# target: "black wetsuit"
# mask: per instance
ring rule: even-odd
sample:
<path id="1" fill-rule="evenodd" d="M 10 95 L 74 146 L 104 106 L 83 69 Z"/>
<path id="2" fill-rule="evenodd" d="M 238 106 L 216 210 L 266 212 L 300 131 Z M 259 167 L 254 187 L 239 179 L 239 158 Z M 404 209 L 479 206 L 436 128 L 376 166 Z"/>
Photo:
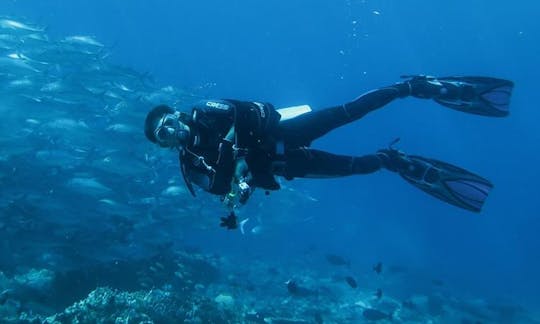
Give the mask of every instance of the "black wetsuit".
<path id="1" fill-rule="evenodd" d="M 230 192 L 234 171 L 234 159 L 244 157 L 252 175 L 250 185 L 270 190 L 280 189 L 273 176 L 283 176 L 288 179 L 300 177 L 328 178 L 370 173 L 379 170 L 382 164 L 378 156 L 373 154 L 358 157 L 332 154 L 328 152 L 309 148 L 311 142 L 334 129 L 356 120 L 370 112 L 387 104 L 396 98 L 408 96 L 410 90 L 407 84 L 401 83 L 369 92 L 348 103 L 303 114 L 291 119 L 280 121 L 280 117 L 271 104 L 230 100 L 210 100 L 201 102 L 194 107 L 188 124 L 192 131 L 190 142 L 182 152 L 180 158 L 183 172 L 188 183 L 193 182 L 212 193 L 222 195 Z M 233 141 L 223 140 L 233 125 L 235 136 Z"/>

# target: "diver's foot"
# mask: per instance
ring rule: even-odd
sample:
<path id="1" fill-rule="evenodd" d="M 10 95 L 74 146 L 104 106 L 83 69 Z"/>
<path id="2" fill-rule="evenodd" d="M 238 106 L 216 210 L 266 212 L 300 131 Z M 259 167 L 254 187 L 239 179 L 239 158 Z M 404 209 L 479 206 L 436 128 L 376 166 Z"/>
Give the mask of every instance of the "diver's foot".
<path id="1" fill-rule="evenodd" d="M 404 171 L 408 169 L 410 164 L 406 154 L 402 152 L 395 149 L 381 149 L 376 152 L 377 157 L 380 159 L 382 167 L 394 172 L 400 172 Z"/>
<path id="2" fill-rule="evenodd" d="M 472 95 L 474 95 L 474 90 L 471 84 L 460 82 L 451 82 L 447 80 L 441 81 L 435 77 L 429 76 L 419 75 L 417 76 L 411 76 L 410 79 L 400 83 L 401 93 L 405 96 L 412 96 L 424 99 L 467 99 Z"/>

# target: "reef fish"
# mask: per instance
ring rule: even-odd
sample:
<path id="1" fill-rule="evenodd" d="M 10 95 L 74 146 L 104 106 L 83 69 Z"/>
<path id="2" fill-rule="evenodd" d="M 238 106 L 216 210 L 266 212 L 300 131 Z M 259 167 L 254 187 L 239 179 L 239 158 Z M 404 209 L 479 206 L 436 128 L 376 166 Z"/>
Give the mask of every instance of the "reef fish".
<path id="1" fill-rule="evenodd" d="M 349 286 L 353 288 L 357 288 L 358 286 L 356 281 L 353 277 L 349 276 L 345 277 L 345 280 Z"/>
<path id="2" fill-rule="evenodd" d="M 364 317 L 368 320 L 373 321 L 377 321 L 386 319 L 391 320 L 393 315 L 385 313 L 376 309 L 370 308 L 366 308 L 362 313 Z"/>
<path id="3" fill-rule="evenodd" d="M 337 266 L 350 266 L 350 261 L 341 256 L 333 254 L 327 254 L 326 256 L 326 260 L 331 264 Z"/>

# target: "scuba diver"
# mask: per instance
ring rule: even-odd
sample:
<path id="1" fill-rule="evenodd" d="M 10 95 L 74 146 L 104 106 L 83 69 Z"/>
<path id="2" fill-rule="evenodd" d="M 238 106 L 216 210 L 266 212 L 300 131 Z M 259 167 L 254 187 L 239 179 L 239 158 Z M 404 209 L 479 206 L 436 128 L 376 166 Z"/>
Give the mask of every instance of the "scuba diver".
<path id="1" fill-rule="evenodd" d="M 271 103 L 252 102 L 235 100 L 205 100 L 194 105 L 190 113 L 179 112 L 166 105 L 158 105 L 147 114 L 145 122 L 145 134 L 148 140 L 165 148 L 175 148 L 179 151 L 180 168 L 188 189 L 195 196 L 194 184 L 213 195 L 219 195 L 231 211 L 229 217 L 222 217 L 222 226 L 232 229 L 237 227 L 234 209 L 246 203 L 254 188 L 261 188 L 268 191 L 281 189 L 274 176 L 281 176 L 288 180 L 296 178 L 329 178 L 371 173 L 383 168 L 398 174 L 411 184 L 445 202 L 475 212 L 480 212 L 492 186 L 490 181 L 459 167 L 438 160 L 407 154 L 394 148 L 395 140 L 389 147 L 368 155 L 360 156 L 338 155 L 310 148 L 312 142 L 332 130 L 356 120 L 398 98 L 413 97 L 433 100 L 443 106 L 466 113 L 495 117 L 508 116 L 510 99 L 514 84 L 508 80 L 486 77 L 435 77 L 418 75 L 404 77 L 404 81 L 368 92 L 350 102 L 333 107 L 314 111 L 307 105 L 275 110 Z"/>

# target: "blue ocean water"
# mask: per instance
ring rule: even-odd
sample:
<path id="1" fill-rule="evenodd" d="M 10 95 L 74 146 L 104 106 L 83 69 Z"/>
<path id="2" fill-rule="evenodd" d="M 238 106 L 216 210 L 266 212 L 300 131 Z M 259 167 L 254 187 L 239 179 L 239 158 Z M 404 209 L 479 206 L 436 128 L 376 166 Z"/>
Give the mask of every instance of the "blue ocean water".
<path id="1" fill-rule="evenodd" d="M 42 25 L 51 37 L 61 38 L 71 35 L 90 35 L 112 49 L 108 61 L 152 76 L 156 83 L 184 89 L 196 98 L 231 98 L 272 102 L 278 108 L 306 103 L 318 109 L 348 101 L 369 90 L 397 82 L 403 74 L 456 75 L 484 75 L 510 79 L 516 83 L 509 117 L 502 119 L 473 116 L 443 108 L 428 100 L 402 99 L 330 134 L 314 143 L 313 147 L 341 154 L 359 155 L 371 153 L 400 136 L 399 147 L 405 151 L 455 163 L 489 178 L 496 185 L 481 214 L 474 214 L 440 202 L 423 193 L 389 172 L 347 178 L 323 180 L 295 180 L 283 184 L 295 194 L 260 196 L 240 214 L 262 218 L 263 229 L 259 235 L 245 235 L 207 226 L 196 226 L 200 216 L 191 216 L 189 224 L 173 229 L 164 224 L 162 229 L 148 234 L 176 237 L 207 252 L 237 258 L 239 270 L 256 260 L 262 262 L 300 260 L 311 257 L 305 251 L 317 250 L 321 258 L 304 262 L 315 271 L 326 271 L 325 253 L 342 255 L 351 261 L 353 271 L 359 274 L 369 272 L 372 264 L 379 261 L 409 269 L 422 278 L 418 282 L 384 283 L 386 294 L 399 296 L 412 285 L 422 286 L 431 280 L 440 280 L 454 296 L 503 300 L 525 307 L 533 313 L 540 314 L 540 236 L 539 202 L 537 190 L 540 159 L 537 103 L 540 99 L 534 78 L 540 71 L 537 62 L 540 52 L 540 24 L 537 19 L 540 5 L 530 1 L 517 5 L 502 1 L 462 0 L 439 2 L 415 0 L 406 1 L 344 0 L 330 2 L 301 0 L 285 1 L 235 0 L 226 2 L 211 0 L 192 2 L 168 1 L 4 1 L 0 5 L 1 15 Z M 162 172 L 177 172 L 175 156 Z M 150 144 L 141 137 L 139 150 L 153 152 Z M 71 214 L 69 224 L 76 222 L 77 215 Z M 264 211 L 257 209 L 261 200 L 266 206 Z M 190 204 L 190 200 L 182 199 L 179 203 Z M 190 101 L 179 105 L 187 109 Z"/>

